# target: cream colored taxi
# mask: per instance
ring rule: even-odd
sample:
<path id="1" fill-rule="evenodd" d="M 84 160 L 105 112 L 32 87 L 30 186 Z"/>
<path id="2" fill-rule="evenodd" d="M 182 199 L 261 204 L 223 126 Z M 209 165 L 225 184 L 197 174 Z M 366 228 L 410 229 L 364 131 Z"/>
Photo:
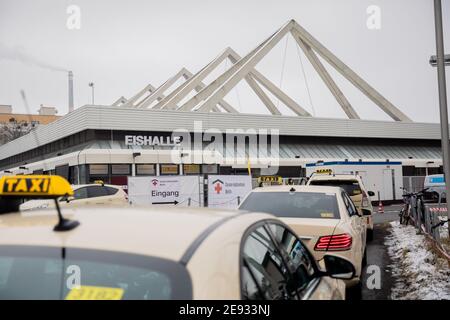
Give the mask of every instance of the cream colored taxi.
<path id="1" fill-rule="evenodd" d="M 307 180 L 307 185 L 328 186 L 335 186 L 343 188 L 348 194 L 357 208 L 363 216 L 363 218 L 366 222 L 367 228 L 367 236 L 369 241 L 373 239 L 374 227 L 372 214 L 373 212 L 373 207 L 371 203 L 371 197 L 375 195 L 373 191 L 367 190 L 362 180 L 361 176 L 354 174 L 335 174 L 331 173 L 327 174 L 321 174 L 315 173 Z"/>
<path id="2" fill-rule="evenodd" d="M 71 206 L 69 207 L 92 205 L 119 205 L 128 203 L 128 197 L 121 186 L 104 184 L 99 182 L 93 184 L 75 185 L 71 186 L 74 191 L 73 196 L 65 196 L 59 198 L 59 205 L 62 207 Z M 54 202 L 50 199 L 33 199 L 25 202 L 20 206 L 20 210 L 22 211 L 38 209 L 44 209 L 48 207 L 54 207 Z"/>
<path id="3" fill-rule="evenodd" d="M 37 176 L 0 178 L 0 206 L 3 212 L 0 216 L 0 299 L 251 299 L 342 299 L 345 295 L 345 285 L 342 280 L 354 277 L 355 269 L 349 261 L 335 255 L 324 255 L 325 268 L 319 268 L 309 251 L 288 226 L 272 215 L 265 213 L 243 213 L 236 211 L 178 208 L 144 207 L 82 207 L 61 209 L 56 200 L 54 209 L 18 212 L 16 198 L 32 195 L 47 198 L 55 198 L 72 195 L 72 190 L 55 177 Z M 38 192 L 30 191 L 33 185 Z M 20 183 L 20 191 L 15 190 Z"/>
<path id="4" fill-rule="evenodd" d="M 240 210 L 245 210 L 270 213 L 275 215 L 292 228 L 313 254 L 317 261 L 321 261 L 330 252 L 345 258 L 352 262 L 356 270 L 356 277 L 346 282 L 348 287 L 359 285 L 362 268 L 365 263 L 366 245 L 366 228 L 365 224 L 350 198 L 343 189 L 336 187 L 308 186 L 299 186 L 273 186 L 254 189 L 244 200 L 240 206 Z"/>

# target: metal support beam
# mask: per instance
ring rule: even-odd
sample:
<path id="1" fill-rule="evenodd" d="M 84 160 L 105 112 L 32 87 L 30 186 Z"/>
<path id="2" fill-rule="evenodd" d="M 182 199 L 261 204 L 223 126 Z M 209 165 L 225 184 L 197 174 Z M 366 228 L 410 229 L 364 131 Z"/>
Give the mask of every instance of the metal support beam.
<path id="1" fill-rule="evenodd" d="M 123 105 L 127 107 L 129 106 L 133 106 L 135 102 L 139 100 L 142 96 L 148 92 L 151 93 L 155 90 L 155 86 L 154 88 L 151 84 L 149 84 L 132 97 L 129 100 L 128 98 L 127 102 Z"/>
<path id="2" fill-rule="evenodd" d="M 115 101 L 112 105 L 113 106 L 119 106 L 124 104 L 128 101 L 127 100 L 125 97 L 121 96 L 120 98 Z"/>
<path id="3" fill-rule="evenodd" d="M 238 111 L 234 108 L 227 102 L 224 100 L 222 100 L 217 104 L 221 107 L 227 112 L 232 113 L 238 113 Z M 195 88 L 194 88 L 196 92 L 200 92 L 206 85 L 203 82 L 198 79 L 197 78 L 198 84 Z M 188 76 L 187 80 L 192 78 L 194 76 L 192 73 L 187 70 L 186 76 L 187 75 Z M 220 112 L 220 111 L 216 106 L 213 110 L 216 112 Z"/>
<path id="4" fill-rule="evenodd" d="M 263 90 L 253 78 L 249 75 L 248 74 L 245 78 L 245 79 L 249 85 L 264 104 L 271 114 L 276 115 L 281 115 L 281 113 L 277 108 L 275 105 Z"/>
<path id="5" fill-rule="evenodd" d="M 164 94 L 165 91 L 170 87 L 177 81 L 184 76 L 187 70 L 183 67 L 179 72 L 159 86 L 156 90 L 141 103 L 139 107 L 142 108 L 146 108 L 152 104 L 157 98 Z"/>
<path id="6" fill-rule="evenodd" d="M 311 47 L 325 60 L 347 79 L 349 81 L 361 91 L 395 121 L 405 121 L 409 122 L 412 120 L 407 116 L 384 97 L 351 69 L 340 60 L 295 21 L 293 21 L 294 27 L 300 38 Z"/>
<path id="7" fill-rule="evenodd" d="M 308 112 L 292 99 L 274 84 L 257 70 L 253 69 L 249 74 L 270 92 L 286 105 L 289 108 L 299 116 L 310 116 L 312 115 Z M 230 58 L 233 63 L 237 60 L 242 59 L 235 51 L 231 51 Z"/>
<path id="8" fill-rule="evenodd" d="M 310 46 L 302 40 L 294 28 L 291 32 L 293 36 L 297 43 L 304 53 L 314 68 L 335 98 L 347 116 L 351 119 L 361 119 L 358 115 L 330 75 Z"/>
<path id="9" fill-rule="evenodd" d="M 204 78 L 208 75 L 227 58 L 228 54 L 229 48 L 227 48 L 220 54 L 209 63 L 201 70 L 173 92 L 167 96 L 167 98 L 163 100 L 154 107 L 158 108 L 177 109 L 177 104 L 193 90 L 194 90 L 196 86 L 200 85 Z"/>
<path id="10" fill-rule="evenodd" d="M 258 51 L 260 47 L 264 46 L 271 38 L 271 37 L 265 40 L 265 41 L 252 51 L 245 57 L 240 60 L 207 86 L 201 91 L 196 95 L 183 104 L 178 110 L 183 111 L 190 111 L 202 101 L 209 98 L 214 91 L 218 88 L 238 70 L 243 65 L 251 58 L 252 54 Z M 224 97 L 223 96 L 219 99 L 211 106 L 216 105 L 218 101 Z M 208 109 L 204 111 L 209 111 Z"/>
<path id="11" fill-rule="evenodd" d="M 207 112 L 234 87 L 246 76 L 267 53 L 291 30 L 294 22 L 295 21 L 291 20 L 249 54 L 243 58 L 232 67 L 230 74 L 226 77 L 222 83 L 218 82 L 218 84 L 214 91 L 199 108 L 198 111 Z"/>

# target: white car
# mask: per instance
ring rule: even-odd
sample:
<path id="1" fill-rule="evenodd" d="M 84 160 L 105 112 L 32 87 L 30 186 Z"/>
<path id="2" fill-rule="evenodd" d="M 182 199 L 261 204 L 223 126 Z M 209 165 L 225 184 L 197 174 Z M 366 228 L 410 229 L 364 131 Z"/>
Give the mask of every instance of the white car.
<path id="1" fill-rule="evenodd" d="M 140 299 L 153 300 L 221 299 L 270 300 L 325 300 L 345 298 L 345 285 L 342 279 L 351 279 L 355 274 L 354 265 L 346 259 L 330 254 L 324 255 L 325 267 L 321 268 L 304 244 L 287 225 L 272 215 L 264 213 L 243 213 L 236 211 L 193 208 L 113 206 L 55 208 L 50 210 L 38 210 L 28 213 L 18 212 L 17 198 L 27 196 L 56 199 L 63 195 L 72 195 L 73 191 L 67 181 L 59 176 L 50 177 L 32 175 L 0 178 L 0 208 L 3 212 L 0 221 L 0 299 L 134 300 Z M 69 268 L 76 267 L 80 272 L 77 286 L 73 284 L 73 275 Z"/>
<path id="2" fill-rule="evenodd" d="M 121 204 L 128 203 L 128 197 L 121 186 L 100 184 L 72 185 L 74 192 L 73 196 L 59 198 L 59 204 L 61 207 L 70 206 L 70 207 L 77 206 L 94 205 Z M 54 199 L 37 199 L 35 200 L 30 200 L 25 202 L 20 206 L 20 210 L 23 211 L 39 209 L 43 209 L 54 206 Z"/>
<path id="3" fill-rule="evenodd" d="M 238 209 L 256 212 L 264 212 L 273 214 L 281 219 L 285 223 L 290 226 L 312 253 L 317 261 L 323 260 L 324 255 L 331 252 L 352 262 L 356 270 L 356 278 L 346 282 L 347 287 L 359 287 L 362 268 L 365 263 L 367 230 L 365 223 L 349 196 L 342 188 L 323 186 L 299 186 L 273 186 L 254 189 L 249 193 Z"/>
<path id="4" fill-rule="evenodd" d="M 368 191 L 364 185 L 362 179 L 359 175 L 345 174 L 313 174 L 308 180 L 307 185 L 328 186 L 333 186 L 340 187 L 346 191 L 359 211 L 363 215 L 367 225 L 367 237 L 369 241 L 373 240 L 374 229 L 373 216 L 372 218 L 373 208 L 371 201 L 371 197 L 375 195 L 373 191 Z"/>

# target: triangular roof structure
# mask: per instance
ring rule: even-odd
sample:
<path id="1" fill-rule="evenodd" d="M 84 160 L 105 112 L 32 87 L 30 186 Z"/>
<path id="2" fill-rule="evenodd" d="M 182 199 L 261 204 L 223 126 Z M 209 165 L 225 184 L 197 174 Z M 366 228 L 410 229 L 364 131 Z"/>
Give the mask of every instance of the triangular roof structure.
<path id="1" fill-rule="evenodd" d="M 263 87 L 299 116 L 312 116 L 302 106 L 255 69 L 256 65 L 266 56 L 283 37 L 289 34 L 294 38 L 296 42 L 349 119 L 359 119 L 360 117 L 336 83 L 319 58 L 319 56 L 351 83 L 395 121 L 402 121 L 411 122 L 410 118 L 383 96 L 310 34 L 294 20 L 290 20 L 246 55 L 241 57 L 231 48 L 227 48 L 198 72 L 194 75 L 184 68 L 156 89 L 149 85 L 121 105 L 162 110 L 195 111 L 202 112 L 224 112 L 237 113 L 239 112 L 223 99 L 241 80 L 245 80 L 273 116 L 282 114 L 263 89 Z M 207 85 L 203 84 L 204 79 L 226 59 L 231 62 L 231 66 L 214 80 Z M 170 92 L 165 93 L 174 83 L 184 76 L 185 81 Z M 195 94 L 189 96 L 195 89 Z M 145 93 L 147 97 L 142 98 Z"/>

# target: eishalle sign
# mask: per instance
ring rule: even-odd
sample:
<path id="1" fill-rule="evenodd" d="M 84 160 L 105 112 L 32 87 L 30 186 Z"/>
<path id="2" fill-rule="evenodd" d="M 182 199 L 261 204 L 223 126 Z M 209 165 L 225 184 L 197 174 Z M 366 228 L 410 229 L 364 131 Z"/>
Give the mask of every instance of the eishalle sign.
<path id="1" fill-rule="evenodd" d="M 143 146 L 141 145 L 148 146 L 175 146 L 180 145 L 181 141 L 181 136 L 155 136 L 133 135 L 125 135 L 125 145 L 130 146 Z"/>

